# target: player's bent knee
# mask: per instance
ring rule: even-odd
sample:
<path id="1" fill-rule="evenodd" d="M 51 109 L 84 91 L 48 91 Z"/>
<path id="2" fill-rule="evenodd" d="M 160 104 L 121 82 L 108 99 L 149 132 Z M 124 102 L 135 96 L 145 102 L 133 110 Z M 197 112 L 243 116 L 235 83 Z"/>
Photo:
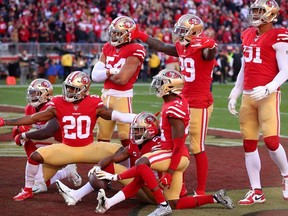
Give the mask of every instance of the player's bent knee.
<path id="1" fill-rule="evenodd" d="M 137 166 L 142 164 L 146 164 L 146 165 L 150 166 L 150 164 L 149 159 L 145 157 L 142 157 L 138 159 L 135 164 Z"/>
<path id="2" fill-rule="evenodd" d="M 274 151 L 278 149 L 279 147 L 280 141 L 279 136 L 268 136 L 270 137 L 265 137 L 264 140 L 265 144 L 270 151 Z"/>
<path id="3" fill-rule="evenodd" d="M 254 152 L 257 148 L 258 140 L 244 140 L 243 143 L 243 145 L 245 152 Z"/>
<path id="4" fill-rule="evenodd" d="M 36 162 L 41 163 L 41 164 L 44 163 L 44 160 L 42 156 L 36 151 L 32 153 L 30 157 L 30 159 L 31 159 Z"/>

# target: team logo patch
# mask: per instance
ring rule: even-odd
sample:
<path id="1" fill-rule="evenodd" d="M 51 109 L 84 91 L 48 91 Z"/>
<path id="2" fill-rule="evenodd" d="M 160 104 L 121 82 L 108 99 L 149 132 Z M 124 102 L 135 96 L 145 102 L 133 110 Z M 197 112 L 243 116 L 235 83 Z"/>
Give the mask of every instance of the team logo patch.
<path id="1" fill-rule="evenodd" d="M 82 83 L 86 85 L 87 84 L 89 83 L 89 78 L 87 76 L 83 76 L 81 80 Z"/>
<path id="2" fill-rule="evenodd" d="M 45 88 L 49 87 L 49 83 L 47 81 L 43 81 L 41 84 L 42 87 L 47 87 Z"/>
<path id="3" fill-rule="evenodd" d="M 79 106 L 77 105 L 75 105 L 74 108 L 74 110 L 78 110 Z"/>
<path id="4" fill-rule="evenodd" d="M 132 22 L 128 20 L 124 21 L 121 25 L 120 23 L 119 27 L 122 27 L 126 29 L 131 28 L 133 26 L 133 22 Z"/>
<path id="5" fill-rule="evenodd" d="M 201 21 L 197 18 L 196 17 L 189 19 L 188 22 L 190 25 L 197 25 L 201 23 Z"/>
<path id="6" fill-rule="evenodd" d="M 146 116 L 145 122 L 149 124 L 155 123 L 154 122 L 154 118 L 152 116 L 148 116 L 147 118 Z"/>
<path id="7" fill-rule="evenodd" d="M 270 0 L 266 2 L 266 5 L 269 7 L 276 7 L 276 3 L 274 1 Z"/>
<path id="8" fill-rule="evenodd" d="M 179 76 L 179 75 L 172 71 L 169 71 L 165 73 L 165 76 L 169 78 L 178 78 Z"/>

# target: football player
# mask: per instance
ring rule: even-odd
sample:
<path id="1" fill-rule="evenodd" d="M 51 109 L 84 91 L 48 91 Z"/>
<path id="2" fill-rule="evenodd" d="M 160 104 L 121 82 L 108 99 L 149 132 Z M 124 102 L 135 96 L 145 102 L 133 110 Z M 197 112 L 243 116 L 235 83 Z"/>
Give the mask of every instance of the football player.
<path id="1" fill-rule="evenodd" d="M 138 43 L 133 43 L 129 36 L 130 31 L 134 29 L 136 26 L 135 22 L 130 17 L 124 16 L 120 16 L 113 20 L 109 27 L 109 41 L 103 46 L 99 61 L 95 65 L 92 71 L 92 80 L 96 82 L 100 82 L 104 81 L 104 87 L 102 90 L 102 99 L 106 107 L 122 112 L 131 113 L 132 111 L 133 86 L 139 75 L 146 53 L 145 47 Z M 115 126 L 117 124 L 118 136 L 121 142 L 124 147 L 129 144 L 129 124 L 125 124 L 116 121 L 99 118 L 97 122 L 99 131 L 98 134 L 98 141 L 104 141 L 109 142 L 114 131 Z"/>
<path id="2" fill-rule="evenodd" d="M 172 213 L 171 205 L 174 209 L 192 208 L 205 203 L 211 203 L 218 202 L 230 208 L 233 208 L 233 204 L 230 198 L 226 196 L 224 189 L 213 195 L 207 195 L 200 196 L 199 200 L 195 197 L 184 197 L 179 200 L 182 183 L 183 174 L 190 162 L 190 158 L 188 150 L 185 145 L 185 140 L 188 134 L 189 118 L 189 108 L 188 103 L 181 94 L 181 91 L 185 81 L 183 76 L 178 71 L 165 69 L 154 76 L 152 81 L 151 86 L 156 89 L 156 96 L 164 100 L 161 112 L 160 126 L 161 132 L 161 149 L 143 155 L 136 163 L 136 166 L 120 174 L 111 174 L 104 171 L 98 171 L 97 175 L 99 179 L 118 180 L 134 177 L 133 181 L 125 187 L 125 190 L 116 194 L 116 198 L 108 199 L 106 198 L 104 190 L 100 189 L 98 196 L 98 205 L 96 209 L 96 213 L 105 213 L 111 206 L 132 196 L 145 184 L 151 191 L 158 206 L 150 215 L 167 215 Z M 153 171 L 164 172 L 158 183 Z M 163 188 L 164 196 L 162 192 Z"/>
<path id="3" fill-rule="evenodd" d="M 110 121 L 109 119 L 131 123 L 136 114 L 129 113 L 121 113 L 110 108 L 105 107 L 101 99 L 98 95 L 89 95 L 91 81 L 88 75 L 80 71 L 75 71 L 70 74 L 63 83 L 62 89 L 63 95 L 55 96 L 50 101 L 50 105 L 46 110 L 14 119 L 9 119 L 5 120 L 0 117 L 0 127 L 6 125 L 31 125 L 37 122 L 46 121 L 56 117 L 60 126 L 62 135 L 62 143 L 53 144 L 48 146 L 39 148 L 30 155 L 27 166 L 26 181 L 29 182 L 29 187 L 25 187 L 22 193 L 21 200 L 32 197 L 32 187 L 34 183 L 34 178 L 38 170 L 39 164 L 44 164 L 43 169 L 44 179 L 50 179 L 56 172 L 62 166 L 73 163 L 97 163 L 102 159 L 115 153 L 121 145 L 115 143 L 111 143 L 103 145 L 98 142 L 93 142 L 93 129 L 99 116 Z"/>
<path id="4" fill-rule="evenodd" d="M 243 143 L 245 154 L 245 163 L 250 183 L 251 190 L 246 194 L 244 198 L 237 203 L 240 205 L 251 205 L 257 203 L 264 203 L 266 199 L 262 190 L 260 178 L 261 163 L 257 147 L 260 131 L 262 132 L 264 142 L 269 152 L 271 158 L 278 167 L 283 178 L 283 198 L 288 201 L 288 166 L 286 154 L 283 146 L 279 143 L 280 121 L 280 104 L 281 98 L 280 86 L 288 79 L 288 45 L 287 41 L 288 33 L 287 29 L 281 28 L 274 28 L 273 23 L 277 21 L 277 17 L 279 13 L 279 6 L 275 0 L 257 0 L 251 5 L 248 20 L 251 27 L 243 31 L 242 36 L 243 57 L 242 67 L 236 81 L 235 86 L 230 93 L 229 98 L 228 109 L 232 115 L 237 115 L 236 106 L 238 97 L 243 93 L 239 114 L 240 131 L 243 139 Z"/>
<path id="5" fill-rule="evenodd" d="M 188 101 L 190 112 L 189 132 L 190 144 L 190 148 L 195 158 L 197 174 L 197 183 L 196 194 L 201 195 L 205 194 L 208 171 L 208 161 L 205 149 L 205 142 L 209 120 L 213 110 L 213 97 L 210 89 L 212 82 L 212 75 L 215 62 L 215 57 L 217 50 L 217 43 L 211 38 L 207 37 L 202 34 L 204 27 L 203 21 L 198 16 L 190 14 L 185 14 L 179 18 L 174 27 L 173 32 L 173 38 L 174 44 L 167 44 L 140 31 L 137 28 L 130 33 L 131 39 L 139 39 L 158 51 L 163 52 L 166 54 L 179 57 L 180 69 L 185 78 L 185 83 L 182 92 L 183 97 Z"/>
<path id="6" fill-rule="evenodd" d="M 42 146 L 46 146 L 56 142 L 62 142 L 62 137 L 60 128 L 56 118 L 53 118 L 47 122 L 45 121 L 37 122 L 33 125 L 36 130 L 30 130 L 31 126 L 14 126 L 12 131 L 12 135 L 15 139 L 15 143 L 20 146 L 23 145 L 28 159 L 32 153 L 38 148 Z M 53 86 L 48 80 L 44 79 L 34 79 L 28 87 L 26 96 L 28 103 L 25 109 L 25 114 L 29 115 L 45 110 L 50 105 L 50 101 L 53 95 Z M 58 179 L 62 179 L 68 177 L 70 177 L 74 183 L 75 186 L 80 186 L 82 182 L 82 178 L 77 172 L 75 164 L 71 164 L 61 170 L 59 170 L 55 176 L 48 182 L 47 181 L 48 185 L 52 184 Z M 31 192 L 36 193 L 46 192 L 47 188 L 43 175 L 42 166 L 39 166 L 38 172 L 35 177 L 35 182 Z M 13 198 L 16 201 L 21 201 L 22 199 L 21 193 Z M 26 188 L 30 187 L 29 186 L 29 182 L 25 181 Z M 32 141 L 31 139 L 37 139 Z M 29 167 L 27 165 L 27 170 Z"/>
<path id="7" fill-rule="evenodd" d="M 74 205 L 81 199 L 88 194 L 95 190 L 99 190 L 100 189 L 96 183 L 98 178 L 95 176 L 97 171 L 103 170 L 112 174 L 121 173 L 128 169 L 119 163 L 129 159 L 131 166 L 134 166 L 136 160 L 146 153 L 151 151 L 151 149 L 158 147 L 161 139 L 159 135 L 159 124 L 158 120 L 156 116 L 150 113 L 144 112 L 140 112 L 134 119 L 130 127 L 130 143 L 126 148 L 122 147 L 113 155 L 101 160 L 98 164 L 91 169 L 88 174 L 89 178 L 89 182 L 82 187 L 77 190 L 70 189 L 59 180 L 56 184 L 60 193 L 63 197 L 67 205 Z M 149 197 L 150 193 L 146 190 L 144 191 L 149 193 L 147 195 L 142 192 L 137 196 L 142 200 L 146 202 L 152 203 L 153 198 Z M 132 181 L 130 179 L 120 181 L 121 184 L 126 185 Z"/>

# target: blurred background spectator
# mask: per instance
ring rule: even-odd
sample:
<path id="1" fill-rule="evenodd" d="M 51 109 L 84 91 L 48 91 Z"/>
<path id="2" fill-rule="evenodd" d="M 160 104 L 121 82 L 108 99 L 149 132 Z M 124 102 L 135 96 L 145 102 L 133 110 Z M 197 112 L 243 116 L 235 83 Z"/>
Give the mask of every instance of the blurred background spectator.
<path id="1" fill-rule="evenodd" d="M 12 41 L 12 32 L 15 41 L 15 33 L 13 30 L 17 29 L 18 33 L 18 40 L 22 42 L 72 42 L 87 43 L 106 42 L 105 33 L 110 22 L 116 17 L 120 15 L 126 15 L 132 17 L 139 25 L 140 29 L 144 29 L 152 35 L 166 42 L 171 41 L 171 36 L 169 31 L 180 16 L 186 13 L 193 13 L 201 17 L 205 24 L 205 32 L 209 37 L 213 37 L 219 43 L 240 43 L 240 34 L 247 25 L 246 19 L 249 9 L 249 5 L 251 1 L 245 0 L 174 0 L 111 0 L 107 1 L 99 0 L 91 1 L 77 0 L 58 0 L 40 1 L 32 0 L 26 1 L 4 0 L 0 2 L 0 34 L 1 40 L 7 42 Z M 281 6 L 281 11 L 276 25 L 286 27 L 288 26 L 288 1 L 283 0 L 279 2 Z"/>
<path id="2" fill-rule="evenodd" d="M 241 60 L 242 54 L 239 49 L 241 32 L 249 26 L 246 19 L 251 1 L 245 0 L 119 0 L 48 0 L 39 1 L 35 0 L 24 1 L 15 0 L 0 0 L 0 39 L 3 44 L 10 43 L 9 52 L 16 55 L 24 49 L 28 51 L 30 57 L 35 56 L 35 63 L 33 71 L 33 77 L 47 77 L 48 60 L 59 60 L 62 71 L 58 76 L 64 80 L 73 69 L 85 70 L 89 73 L 95 61 L 91 61 L 94 57 L 96 61 L 102 46 L 95 43 L 104 43 L 108 41 L 107 33 L 109 25 L 114 18 L 121 15 L 132 17 L 138 24 L 140 29 L 145 31 L 146 33 L 167 43 L 172 43 L 171 31 L 175 23 L 181 15 L 188 13 L 196 14 L 204 21 L 205 27 L 204 34 L 215 39 L 219 45 L 218 65 L 215 69 L 215 79 L 221 83 L 235 80 L 241 66 Z M 47 48 L 41 49 L 41 43 L 53 43 L 53 47 L 58 44 L 66 49 L 67 45 L 93 43 L 94 51 L 84 46 L 71 49 L 66 52 L 59 52 L 57 57 L 47 56 Z M 279 0 L 280 12 L 276 26 L 288 27 L 288 0 Z M 172 57 L 165 56 L 154 52 L 160 59 L 160 67 L 179 68 L 173 61 L 179 62 Z M 6 64 L 10 75 L 20 77 L 19 62 Z M 143 67 L 140 76 L 142 81 L 146 81 L 149 76 L 153 76 L 154 72 L 150 75 L 149 67 Z M 15 48 L 18 42 L 26 44 L 28 48 Z M 83 58 L 78 55 L 76 50 L 81 50 Z M 145 65 L 150 65 L 147 57 Z M 153 53 L 148 48 L 148 55 Z M 30 43 L 35 45 L 29 48 Z M 88 58 L 88 54 L 93 56 Z M 21 83 L 26 82 L 22 79 Z"/>

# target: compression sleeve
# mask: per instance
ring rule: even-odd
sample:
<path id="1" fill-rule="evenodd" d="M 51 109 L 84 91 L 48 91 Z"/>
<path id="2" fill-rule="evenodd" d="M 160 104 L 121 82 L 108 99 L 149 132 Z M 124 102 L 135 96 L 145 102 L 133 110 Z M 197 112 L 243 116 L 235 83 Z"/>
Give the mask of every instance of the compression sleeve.
<path id="1" fill-rule="evenodd" d="M 273 45 L 273 46 L 276 51 L 276 57 L 278 65 L 279 71 L 278 73 L 271 82 L 266 85 L 266 86 L 268 89 L 269 93 L 271 93 L 277 90 L 288 78 L 288 62 L 287 58 L 288 48 L 288 43 L 282 42 L 280 42 Z"/>
<path id="2" fill-rule="evenodd" d="M 107 69 L 105 68 L 105 64 L 103 62 L 99 61 L 94 65 L 94 67 L 93 68 L 91 77 L 94 82 L 101 82 L 107 79 Z"/>
<path id="3" fill-rule="evenodd" d="M 136 114 L 132 113 L 125 113 L 119 112 L 115 110 L 114 109 L 111 115 L 111 120 L 116 121 L 118 121 L 124 123 L 132 123 L 134 118 L 135 118 Z"/>

